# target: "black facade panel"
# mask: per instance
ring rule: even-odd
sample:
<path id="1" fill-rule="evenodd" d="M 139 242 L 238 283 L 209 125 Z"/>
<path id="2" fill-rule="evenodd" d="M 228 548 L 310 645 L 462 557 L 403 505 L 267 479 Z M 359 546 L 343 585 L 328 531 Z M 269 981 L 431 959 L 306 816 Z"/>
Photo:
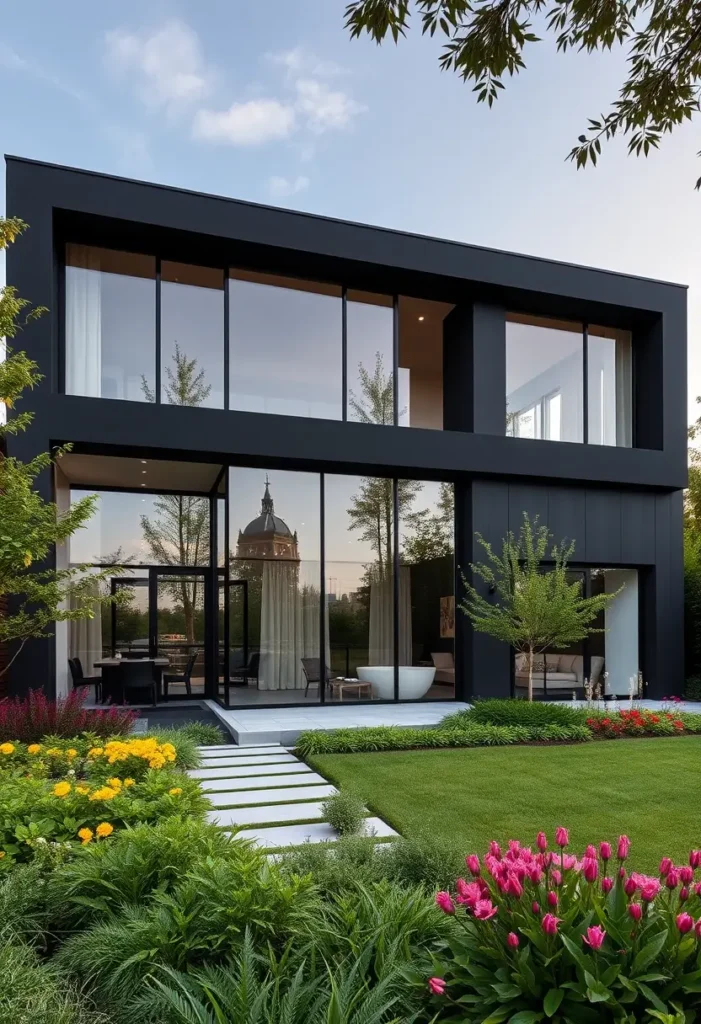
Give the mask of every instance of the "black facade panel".
<path id="1" fill-rule="evenodd" d="M 586 489 L 586 554 L 588 563 L 594 563 L 602 567 L 614 566 L 622 562 L 621 511 L 621 493 L 613 490 L 603 490 Z"/>
<path id="2" fill-rule="evenodd" d="M 556 542 L 569 542 L 574 541 L 575 545 L 573 559 L 587 562 L 586 534 L 586 507 L 585 492 L 581 489 L 566 487 L 557 487 L 549 486 L 548 491 L 548 516 L 546 522 Z"/>
<path id="3" fill-rule="evenodd" d="M 513 484 L 509 486 L 508 492 L 509 510 L 509 528 L 514 534 L 518 535 L 526 513 L 532 522 L 537 516 L 540 524 L 548 524 L 548 488 L 542 485 L 533 484 L 529 485 Z"/>
<path id="4" fill-rule="evenodd" d="M 655 548 L 655 517 L 656 495 L 652 493 L 626 492 L 621 492 L 621 559 L 623 563 L 638 565 L 652 564 L 656 561 Z"/>

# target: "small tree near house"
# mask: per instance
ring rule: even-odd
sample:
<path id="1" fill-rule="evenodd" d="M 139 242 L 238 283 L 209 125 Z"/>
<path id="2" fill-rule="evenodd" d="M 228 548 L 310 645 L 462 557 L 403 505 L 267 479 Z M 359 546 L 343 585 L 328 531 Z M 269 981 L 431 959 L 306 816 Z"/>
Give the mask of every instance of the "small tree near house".
<path id="1" fill-rule="evenodd" d="M 518 539 L 511 531 L 504 537 L 501 556 L 477 533 L 476 538 L 486 553 L 487 562 L 471 564 L 472 575 L 482 580 L 494 595 L 491 599 L 484 596 L 462 575 L 465 595 L 458 607 L 470 620 L 474 628 L 508 644 L 528 657 L 528 701 L 533 699 L 533 657 L 553 648 L 563 649 L 602 630 L 591 625 L 620 592 L 583 597 L 580 581 L 568 578 L 568 563 L 575 549 L 574 542 L 551 545 L 552 536 L 546 525 L 539 525 L 537 515 L 532 523 L 525 512 Z"/>

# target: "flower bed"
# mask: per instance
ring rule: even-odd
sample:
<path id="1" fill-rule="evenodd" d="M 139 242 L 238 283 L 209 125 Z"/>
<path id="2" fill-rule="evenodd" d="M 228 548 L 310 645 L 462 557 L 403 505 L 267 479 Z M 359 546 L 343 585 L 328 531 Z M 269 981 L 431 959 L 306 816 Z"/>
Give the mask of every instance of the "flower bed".
<path id="1" fill-rule="evenodd" d="M 533 1023 L 546 1018 L 575 1021 L 660 1019 L 681 1024 L 701 1005 L 701 882 L 696 881 L 701 851 L 691 851 L 688 864 L 676 867 L 666 856 L 660 863 L 659 876 L 651 877 L 628 871 L 629 839 L 621 835 L 614 853 L 608 842 L 588 846 L 581 856 L 567 852 L 569 840 L 566 828 L 556 829 L 557 851 L 550 850 L 544 833 L 538 833 L 535 852 L 513 840 L 504 854 L 493 841 L 482 863 L 475 854 L 465 858 L 471 880 L 457 879 L 453 892 L 438 892 L 435 903 L 459 925 L 449 942 L 450 955 L 429 981 L 430 991 L 442 1001 L 441 1020 Z"/>
<path id="2" fill-rule="evenodd" d="M 113 707 L 103 710 L 88 710 L 83 707 L 88 694 L 87 686 L 73 690 L 67 697 L 54 701 L 48 699 L 41 689 L 31 690 L 26 698 L 16 698 L 0 701 L 0 741 L 21 741 L 27 743 L 37 742 L 46 736 L 69 738 L 79 736 L 86 731 L 103 738 L 129 734 L 138 715 L 134 710 L 123 707 Z"/>
<path id="3" fill-rule="evenodd" d="M 609 714 L 604 711 L 596 711 L 587 715 L 586 723 L 595 737 L 608 738 L 616 738 L 622 736 L 664 736 L 701 733 L 701 715 L 693 713 L 675 713 L 667 711 L 654 712 L 647 710 L 634 708 L 630 710 Z"/>
<path id="4" fill-rule="evenodd" d="M 116 829 L 139 822 L 153 821 L 168 815 L 191 815 L 203 817 L 207 804 L 198 784 L 176 767 L 176 747 L 169 742 L 161 743 L 154 737 L 109 740 L 102 745 L 93 736 L 69 741 L 51 739 L 43 743 L 20 744 L 7 741 L 0 745 L 0 870 L 9 868 L 15 862 L 31 859 L 37 846 L 50 841 L 75 846 L 107 838 Z"/>

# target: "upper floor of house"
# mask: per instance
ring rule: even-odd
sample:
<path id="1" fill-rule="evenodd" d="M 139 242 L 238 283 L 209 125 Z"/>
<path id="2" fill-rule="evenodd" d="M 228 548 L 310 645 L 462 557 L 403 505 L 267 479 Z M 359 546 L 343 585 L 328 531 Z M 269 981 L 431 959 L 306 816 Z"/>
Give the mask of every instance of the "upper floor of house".
<path id="1" fill-rule="evenodd" d="M 136 444 L 135 430 L 176 440 L 196 431 L 200 449 L 246 431 L 259 439 L 257 454 L 285 457 L 285 444 L 297 444 L 290 456 L 314 461 L 326 442 L 329 458 L 365 462 L 364 452 L 395 468 L 404 459 L 443 463 L 445 471 L 502 472 L 676 488 L 686 483 L 686 289 L 681 286 L 204 195 L 9 157 L 7 161 L 7 212 L 28 222 L 31 230 L 9 251 L 8 278 L 28 300 L 50 307 L 50 316 L 32 325 L 26 337 L 45 374 L 35 405 L 51 441 L 74 440 L 89 418 L 95 443 Z"/>

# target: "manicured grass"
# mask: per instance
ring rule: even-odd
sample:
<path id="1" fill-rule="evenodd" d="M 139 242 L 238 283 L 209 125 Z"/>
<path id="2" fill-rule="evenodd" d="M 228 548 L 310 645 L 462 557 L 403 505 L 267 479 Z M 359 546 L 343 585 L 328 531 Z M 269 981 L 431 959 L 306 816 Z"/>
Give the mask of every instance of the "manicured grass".
<path id="1" fill-rule="evenodd" d="M 638 870 L 654 871 L 663 853 L 684 864 L 691 846 L 701 848 L 701 736 L 671 738 L 620 740 L 568 746 L 450 749 L 360 754 L 319 755 L 309 759 L 315 768 L 336 783 L 356 793 L 375 811 L 401 832 L 410 836 L 424 833 L 462 842 L 466 852 L 483 853 L 492 837 L 502 843 L 513 837 L 532 845 L 538 830 L 544 829 L 552 840 L 556 825 L 569 826 L 572 845 L 581 851 L 587 843 L 628 834 L 632 841 L 631 859 Z"/>

